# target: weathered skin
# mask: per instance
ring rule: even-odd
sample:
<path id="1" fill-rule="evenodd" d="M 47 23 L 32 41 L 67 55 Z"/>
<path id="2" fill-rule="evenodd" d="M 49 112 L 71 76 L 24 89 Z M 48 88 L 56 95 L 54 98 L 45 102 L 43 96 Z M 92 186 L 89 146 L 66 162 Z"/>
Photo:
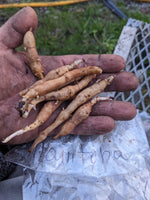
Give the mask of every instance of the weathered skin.
<path id="1" fill-rule="evenodd" d="M 33 122 L 38 114 L 40 107 L 38 107 L 36 111 L 32 111 L 27 119 L 21 118 L 17 109 L 19 100 L 21 99 L 19 92 L 34 83 L 37 79 L 32 74 L 28 66 L 24 53 L 16 52 L 15 48 L 21 45 L 25 32 L 32 27 L 33 32 L 37 27 L 37 18 L 36 14 L 32 8 L 28 7 L 22 9 L 5 23 L 0 29 L 0 92 L 0 141 L 7 137 L 7 136 Z M 109 90 L 126 91 L 135 89 L 138 85 L 138 80 L 133 74 L 125 72 L 119 73 L 125 66 L 125 62 L 120 56 L 114 55 L 67 55 L 65 56 L 41 56 L 41 61 L 44 72 L 46 74 L 52 69 L 62 66 L 65 64 L 69 64 L 78 59 L 84 59 L 86 65 L 92 65 L 101 67 L 104 73 L 117 73 L 117 75 L 112 85 L 109 86 Z M 114 119 L 121 120 L 129 120 L 136 115 L 136 110 L 134 106 L 129 103 L 123 102 L 113 102 L 113 107 L 110 106 L 109 102 L 101 102 L 93 107 L 91 116 L 75 128 L 75 130 L 71 133 L 82 134 L 103 134 L 113 129 L 115 125 Z M 43 126 L 22 136 L 19 136 L 10 141 L 10 144 L 19 144 L 33 140 L 37 136 L 38 132 L 46 128 L 56 118 L 61 108 L 59 108 Z"/>

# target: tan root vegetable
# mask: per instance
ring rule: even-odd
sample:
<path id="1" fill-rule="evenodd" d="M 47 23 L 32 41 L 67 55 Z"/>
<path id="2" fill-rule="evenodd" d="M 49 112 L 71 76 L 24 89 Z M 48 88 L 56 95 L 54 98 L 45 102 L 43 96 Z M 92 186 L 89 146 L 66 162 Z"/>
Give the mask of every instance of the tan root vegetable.
<path id="1" fill-rule="evenodd" d="M 29 65 L 34 75 L 41 79 L 43 78 L 43 72 L 41 64 L 36 48 L 35 40 L 34 36 L 32 32 L 32 28 L 31 30 L 27 31 L 24 36 L 23 43 L 26 54 L 27 61 L 29 62 Z"/>
<path id="2" fill-rule="evenodd" d="M 78 79 L 83 77 L 83 76 L 95 74 L 101 74 L 102 72 L 102 71 L 99 67 L 93 66 L 89 66 L 82 68 L 73 70 L 66 73 L 62 76 L 56 79 L 52 80 L 46 81 L 43 83 L 39 85 L 37 85 L 32 88 L 24 95 L 22 99 L 19 103 L 19 110 L 21 114 L 25 113 L 26 109 L 27 109 L 28 105 L 31 101 L 33 98 L 41 96 L 45 94 L 63 87 L 64 86 Z"/>
<path id="3" fill-rule="evenodd" d="M 28 117 L 30 112 L 32 109 L 36 110 L 36 105 L 41 102 L 45 100 L 45 98 L 42 96 L 38 98 L 34 98 L 30 103 L 26 105 L 26 109 L 25 106 L 23 111 L 22 109 L 22 116 L 23 118 L 27 118 Z M 43 97 L 43 99 L 41 98 Z"/>
<path id="4" fill-rule="evenodd" d="M 63 88 L 59 90 L 48 93 L 46 95 L 42 96 L 39 97 L 34 99 L 29 103 L 27 108 L 23 115 L 24 118 L 28 117 L 29 114 L 32 108 L 35 109 L 36 109 L 36 105 L 41 102 L 46 100 L 46 101 L 50 100 L 63 101 L 67 100 L 71 98 L 78 92 L 82 89 L 86 87 L 91 80 L 96 76 L 94 75 L 87 75 L 89 76 L 85 76 L 81 81 L 77 82 L 78 83 L 74 85 L 70 85 Z"/>
<path id="5" fill-rule="evenodd" d="M 63 88 L 59 90 L 55 91 L 52 92 L 47 94 L 43 97 L 45 97 L 45 100 L 55 100 L 62 101 L 67 100 L 74 96 L 77 92 L 86 87 L 91 80 L 92 82 L 92 79 L 96 76 L 94 75 L 90 75 L 86 76 L 81 80 L 74 85 L 70 85 Z"/>
<path id="6" fill-rule="evenodd" d="M 63 87 L 64 86 L 74 81 L 78 78 L 80 77 L 80 78 L 87 75 L 96 74 L 101 74 L 102 72 L 102 71 L 99 67 L 93 66 L 89 66 L 82 68 L 73 70 L 66 73 L 62 76 L 56 79 L 47 81 L 41 84 L 34 87 L 26 93 L 23 97 L 22 102 L 26 102 L 27 100 L 32 99 L 35 97 L 44 95 L 49 92 L 56 90 Z"/>
<path id="7" fill-rule="evenodd" d="M 41 80 L 36 81 L 31 87 L 27 88 L 24 90 L 20 92 L 21 97 L 22 96 L 26 94 L 29 90 L 35 86 L 39 85 L 44 82 L 46 81 L 55 79 L 63 75 L 67 72 L 72 70 L 76 67 L 81 63 L 85 61 L 82 59 L 78 59 L 80 60 L 75 60 L 72 64 L 68 65 L 65 65 L 54 70 L 49 71 L 45 77 Z"/>
<path id="8" fill-rule="evenodd" d="M 72 118 L 65 123 L 58 134 L 53 138 L 56 139 L 59 137 L 67 135 L 71 133 L 78 124 L 79 124 L 89 116 L 91 112 L 93 105 L 100 101 L 104 101 L 112 99 L 109 97 L 97 97 L 93 99 L 89 102 L 78 108 L 74 114 L 73 114 Z"/>
<path id="9" fill-rule="evenodd" d="M 9 141 L 13 138 L 20 135 L 24 134 L 26 132 L 33 130 L 38 127 L 42 125 L 51 115 L 60 105 L 63 102 L 59 101 L 61 102 L 50 101 L 52 102 L 47 102 L 41 110 L 37 117 L 36 116 L 36 120 L 33 123 L 28 126 L 27 126 L 24 128 L 17 131 L 10 135 L 2 141 L 4 142 L 2 143 L 7 143 Z"/>
<path id="10" fill-rule="evenodd" d="M 115 76 L 110 76 L 106 79 L 101 81 L 97 81 L 96 83 L 80 92 L 75 98 L 68 106 L 67 108 L 61 111 L 61 112 L 53 123 L 43 131 L 42 131 L 34 142 L 30 150 L 31 151 L 41 142 L 46 139 L 49 134 L 57 127 L 69 118 L 72 113 L 81 105 L 85 103 L 87 101 L 91 99 L 95 96 L 103 91 L 107 86 L 108 85 L 113 81 L 114 77 Z"/>
<path id="11" fill-rule="evenodd" d="M 52 70 L 45 76 L 44 81 L 46 81 L 58 78 L 68 72 L 76 68 L 80 63 L 84 62 L 84 60 L 82 59 L 78 59 L 80 60 L 75 60 L 72 64 L 68 65 L 65 65 L 54 70 Z"/>

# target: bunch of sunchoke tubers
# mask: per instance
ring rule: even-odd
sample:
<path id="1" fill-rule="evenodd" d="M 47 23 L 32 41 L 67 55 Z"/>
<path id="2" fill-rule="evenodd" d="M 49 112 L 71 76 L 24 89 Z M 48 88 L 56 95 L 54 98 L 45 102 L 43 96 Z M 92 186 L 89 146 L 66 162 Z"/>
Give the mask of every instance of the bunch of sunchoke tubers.
<path id="1" fill-rule="evenodd" d="M 107 78 L 103 80 L 98 80 L 93 83 L 97 75 L 101 74 L 102 70 L 96 66 L 86 66 L 85 63 L 83 68 L 78 68 L 79 64 L 84 62 L 84 59 L 76 60 L 72 63 L 68 65 L 65 65 L 55 70 L 51 70 L 44 78 L 42 67 L 36 48 L 35 39 L 31 28 L 24 36 L 24 40 L 23 42 L 27 60 L 32 71 L 34 75 L 38 77 L 41 80 L 36 81 L 33 85 L 20 92 L 22 98 L 18 106 L 22 117 L 27 118 L 29 114 L 32 109 L 36 109 L 37 103 L 46 102 L 33 123 L 13 133 L 3 140 L 3 143 L 7 143 L 9 141 L 13 138 L 26 132 L 34 129 L 40 126 L 47 121 L 52 114 L 61 104 L 67 100 L 71 100 L 68 106 L 60 112 L 55 121 L 38 135 L 30 149 L 31 151 L 41 142 L 47 138 L 47 136 L 51 135 L 51 132 L 60 125 L 64 124 L 63 125 L 60 131 L 54 138 L 55 140 L 59 137 L 67 135 L 71 133 L 75 127 L 89 116 L 93 105 L 100 101 L 108 101 L 112 99 L 109 97 L 104 97 L 96 96 L 100 93 L 103 92 L 106 87 L 111 84 L 115 77 L 112 75 Z"/>

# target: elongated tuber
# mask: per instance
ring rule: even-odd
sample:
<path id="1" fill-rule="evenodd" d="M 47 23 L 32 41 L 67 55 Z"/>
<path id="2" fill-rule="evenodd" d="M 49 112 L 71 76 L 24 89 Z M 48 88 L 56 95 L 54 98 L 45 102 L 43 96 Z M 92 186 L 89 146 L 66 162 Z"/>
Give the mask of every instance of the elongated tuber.
<path id="1" fill-rule="evenodd" d="M 71 64 L 65 65 L 54 70 L 49 71 L 46 76 L 42 79 L 35 82 L 31 87 L 27 88 L 24 90 L 20 92 L 21 97 L 22 96 L 26 94 L 29 90 L 35 86 L 39 85 L 44 82 L 46 81 L 55 79 L 63 75 L 67 72 L 72 70 L 76 68 L 74 67 L 76 67 L 81 63 L 85 61 L 82 59 L 78 59 L 80 60 L 76 60 Z"/>
<path id="2" fill-rule="evenodd" d="M 89 67 L 79 68 L 81 69 L 76 69 L 72 71 L 70 71 L 66 73 L 62 76 L 56 79 L 47 81 L 41 84 L 34 87 L 26 93 L 23 97 L 22 102 L 24 102 L 28 100 L 38 96 L 45 95 L 47 93 L 57 89 L 61 88 L 66 85 L 76 80 L 77 78 L 82 77 L 87 75 L 96 74 L 101 74 L 102 72 L 102 71 L 99 67 L 93 66 L 87 66 Z"/>
<path id="3" fill-rule="evenodd" d="M 70 85 L 63 88 L 59 90 L 48 93 L 46 95 L 42 96 L 39 97 L 32 100 L 28 105 L 22 116 L 25 118 L 28 117 L 29 114 L 32 108 L 35 109 L 36 109 L 36 105 L 41 102 L 44 101 L 53 100 L 60 101 L 64 101 L 69 99 L 73 97 L 75 94 L 88 85 L 88 83 L 96 76 L 94 75 L 89 75 L 85 77 L 80 81 L 76 83 L 78 84 L 72 85 Z"/>
<path id="4" fill-rule="evenodd" d="M 47 102 L 41 110 L 37 117 L 36 116 L 36 120 L 33 123 L 28 126 L 13 133 L 3 140 L 3 143 L 7 143 L 9 141 L 13 138 L 20 135 L 24 134 L 26 132 L 33 130 L 38 127 L 42 125 L 51 115 L 60 105 L 62 103 L 61 101 L 56 103 L 56 101 L 49 101 L 51 102 Z"/>
<path id="5" fill-rule="evenodd" d="M 24 36 L 23 43 L 26 54 L 27 61 L 29 62 L 29 65 L 34 75 L 41 79 L 43 78 L 43 72 L 40 60 L 37 52 L 36 47 L 34 36 L 32 32 L 32 30 L 30 30 L 26 32 Z"/>
<path id="6" fill-rule="evenodd" d="M 78 108 L 74 114 L 73 114 L 72 118 L 65 123 L 58 134 L 53 138 L 56 139 L 59 137 L 67 135 L 71 133 L 77 125 L 87 118 L 88 118 L 89 114 L 90 115 L 93 105 L 100 101 L 104 101 L 112 99 L 108 97 L 98 97 L 100 96 L 97 97 L 93 99 L 89 102 Z"/>
<path id="7" fill-rule="evenodd" d="M 89 75 L 85 77 L 74 85 L 70 85 L 63 88 L 57 91 L 54 91 L 45 95 L 45 100 L 55 100 L 62 101 L 67 100 L 72 97 L 79 91 L 87 86 L 90 81 L 96 76 L 94 75 Z"/>
<path id="8" fill-rule="evenodd" d="M 48 135 L 57 127 L 69 118 L 72 113 L 81 105 L 85 103 L 87 101 L 91 99 L 95 96 L 103 91 L 107 86 L 108 85 L 112 82 L 115 77 L 114 76 L 110 76 L 106 79 L 101 81 L 97 81 L 96 83 L 80 92 L 72 102 L 68 105 L 66 109 L 62 110 L 54 122 L 48 127 L 43 131 L 42 131 L 34 142 L 32 146 L 31 147 L 30 151 L 32 151 L 37 145 L 38 144 L 47 138 Z"/>
<path id="9" fill-rule="evenodd" d="M 68 72 L 76 68 L 80 63 L 84 62 L 84 60 L 82 59 L 78 59 L 80 60 L 76 60 L 71 64 L 65 65 L 54 70 L 52 70 L 45 76 L 44 81 L 46 81 L 58 78 Z"/>

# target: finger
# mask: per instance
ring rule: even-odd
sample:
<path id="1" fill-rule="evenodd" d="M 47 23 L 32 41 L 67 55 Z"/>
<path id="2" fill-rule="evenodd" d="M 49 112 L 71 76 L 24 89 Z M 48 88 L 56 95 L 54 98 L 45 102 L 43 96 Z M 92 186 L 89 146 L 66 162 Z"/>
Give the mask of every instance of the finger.
<path id="1" fill-rule="evenodd" d="M 111 117 L 115 120 L 122 120 L 120 121 L 126 120 L 130 120 L 134 118 L 136 116 L 137 112 L 136 108 L 133 104 L 129 102 L 113 101 L 102 101 L 104 102 L 99 102 L 95 105 L 93 106 L 91 114 L 93 116 L 107 116 Z"/>
<path id="2" fill-rule="evenodd" d="M 97 65 L 101 66 L 106 72 L 107 66 L 110 72 L 111 71 L 119 71 L 124 68 L 124 61 L 120 56 L 112 55 L 101 55 L 101 57 L 99 63 L 98 62 L 98 55 L 84 55 L 83 58 L 86 59 L 86 65 Z M 80 59 L 83 57 L 79 55 L 73 56 L 74 55 L 70 56 L 70 55 L 68 56 L 42 56 L 41 58 L 42 66 L 44 70 L 44 74 L 47 74 L 50 70 L 55 69 L 66 64 L 70 64 L 75 60 Z M 23 80 L 21 76 L 19 87 L 20 87 L 20 90 L 23 90 L 25 88 L 30 86 L 36 79 L 31 78 L 31 73 L 24 73 L 24 78 Z M 22 54 L 18 53 L 18 58 L 20 54 L 20 58 L 23 60 L 24 60 L 24 56 Z M 131 84 L 134 84 L 134 81 L 132 81 Z M 24 68 L 22 67 L 22 69 L 26 69 Z M 121 88 L 120 91 L 122 91 Z M 101 64 L 104 63 L 103 65 Z M 115 61 L 116 59 L 116 63 Z M 107 64 L 109 63 L 109 65 Z M 109 62 L 108 61 L 109 59 Z M 120 64 L 121 63 L 123 64 Z"/>
<path id="3" fill-rule="evenodd" d="M 96 80 L 103 80 L 107 78 L 107 77 L 111 75 L 115 75 L 115 78 L 111 84 L 107 86 L 108 87 L 104 90 L 107 92 L 112 91 L 124 92 L 132 90 L 134 90 L 138 87 L 139 83 L 138 79 L 134 74 L 130 72 L 123 71 L 119 73 L 102 74 L 97 76 L 96 79 L 95 79 L 89 84 L 93 84 Z"/>
<path id="4" fill-rule="evenodd" d="M 115 120 L 108 116 L 89 116 L 89 117 L 77 126 L 75 128 L 70 134 L 81 135 L 98 135 L 105 134 L 111 131 L 115 128 Z M 57 135 L 62 127 L 62 126 L 64 123 L 58 127 L 49 134 L 52 136 Z M 40 129 L 39 127 L 40 133 L 43 129 L 43 127 L 42 126 Z M 51 124 L 50 122 L 49 124 Z"/>
<path id="5" fill-rule="evenodd" d="M 23 40 L 23 37 L 26 31 L 29 30 L 30 27 L 32 27 L 33 31 L 36 29 L 38 21 L 37 18 L 37 16 L 34 10 L 30 7 L 25 7 L 19 11 L 8 20 L 0 29 L 0 44 L 2 47 L 11 48 L 15 48 L 21 45 Z"/>
<path id="6" fill-rule="evenodd" d="M 134 90 L 138 87 L 139 83 L 138 79 L 133 73 L 124 71 L 119 73 L 118 73 L 113 81 L 106 89 L 105 91 L 117 91 L 124 92 L 132 90 Z M 99 76 L 100 79 L 104 79 L 108 77 L 109 75 L 113 75 L 111 74 L 101 74 L 103 75 Z"/>
<path id="7" fill-rule="evenodd" d="M 0 141 L 4 140 L 6 137 L 14 132 L 23 128 L 27 125 L 31 124 L 35 119 L 41 107 L 37 107 L 37 110 L 32 112 L 27 119 L 21 118 L 16 108 L 18 107 L 18 102 L 20 98 L 19 95 L 17 95 L 13 96 L 13 97 L 3 101 L 1 101 L 0 106 L 0 128 L 1 132 L 0 137 Z M 88 134 L 103 134 L 110 131 L 114 128 L 114 121 L 111 117 L 103 116 L 91 116 L 87 121 L 82 123 L 78 128 L 74 130 L 77 131 L 72 133 L 83 134 L 81 133 Z M 28 132 L 23 135 L 18 136 L 12 139 L 9 143 L 10 144 L 20 144 L 31 141 L 37 137 L 38 133 L 39 133 L 51 124 L 56 118 L 62 109 L 61 107 L 56 110 L 48 120 L 43 125 L 36 129 Z M 59 129 L 60 131 L 61 126 L 56 129 L 55 129 L 53 133 L 54 134 L 58 133 Z"/>
<path id="8" fill-rule="evenodd" d="M 76 127 L 71 134 L 82 135 L 98 135 L 105 134 L 113 130 L 115 126 L 115 122 L 111 117 L 105 116 L 91 116 L 89 117 Z"/>
<path id="9" fill-rule="evenodd" d="M 108 72 L 112 73 L 113 72 L 120 72 L 125 67 L 125 63 L 124 59 L 120 56 L 112 54 L 108 54 L 96 55 L 88 54 L 90 55 L 74 55 L 56 56 L 42 56 L 41 59 L 42 65 L 44 69 L 45 74 L 47 74 L 49 70 L 54 69 L 63 65 L 72 63 L 74 61 L 78 59 L 84 59 L 85 61 L 84 65 L 85 64 L 88 65 L 92 65 L 99 66 L 103 71 L 104 72 L 108 73 Z"/>
<path id="10" fill-rule="evenodd" d="M 133 104 L 125 102 L 115 102 L 111 101 L 113 102 L 105 102 L 99 103 L 93 107 L 93 109 L 90 117 L 78 126 L 75 129 L 72 133 L 73 134 L 85 135 L 100 134 L 104 134 L 111 131 L 115 126 L 114 118 L 116 120 L 129 120 L 133 118 L 136 114 L 136 110 Z M 18 130 L 24 127 L 34 121 L 36 116 L 39 109 L 35 112 L 35 111 L 26 119 L 21 118 L 16 108 L 18 105 L 19 96 L 15 94 L 15 96 L 5 101 L 1 102 L 0 107 L 0 122 L 1 122 L 0 126 L 1 132 L 0 136 L 0 140 L 2 140 L 8 135 L 12 134 L 13 132 Z M 47 127 L 55 120 L 61 109 L 62 108 L 58 108 L 53 114 L 46 123 L 37 129 L 33 130 L 35 131 L 30 131 L 25 134 L 15 138 L 8 143 L 10 144 L 20 144 L 26 142 L 28 142 L 36 138 L 38 133 L 45 129 Z M 53 135 L 57 134 L 60 130 L 61 126 L 59 127 L 53 131 Z"/>
<path id="11" fill-rule="evenodd" d="M 89 117 L 76 127 L 70 134 L 79 135 L 100 135 L 108 133 L 114 129 L 115 127 L 115 122 L 111 117 L 105 116 L 89 116 Z M 32 131 L 30 131 L 23 135 L 18 136 L 14 138 L 10 141 L 9 140 L 9 144 L 13 145 L 16 144 L 22 144 L 22 143 L 31 141 L 37 137 L 38 135 L 36 130 Z M 62 126 L 61 126 L 52 131 L 52 136 L 56 135 L 60 130 Z M 39 132 L 40 134 L 40 131 Z"/>
<path id="12" fill-rule="evenodd" d="M 103 80 L 107 78 L 111 75 L 114 75 L 115 77 L 113 81 L 112 80 L 111 84 L 106 87 L 105 92 L 116 91 L 120 92 L 124 92 L 132 90 L 134 90 L 138 87 L 139 83 L 138 79 L 137 78 L 134 74 L 130 72 L 123 71 L 119 73 L 113 73 L 105 74 L 107 73 L 99 75 L 94 79 L 90 82 L 90 85 L 94 84 L 97 80 Z"/>

